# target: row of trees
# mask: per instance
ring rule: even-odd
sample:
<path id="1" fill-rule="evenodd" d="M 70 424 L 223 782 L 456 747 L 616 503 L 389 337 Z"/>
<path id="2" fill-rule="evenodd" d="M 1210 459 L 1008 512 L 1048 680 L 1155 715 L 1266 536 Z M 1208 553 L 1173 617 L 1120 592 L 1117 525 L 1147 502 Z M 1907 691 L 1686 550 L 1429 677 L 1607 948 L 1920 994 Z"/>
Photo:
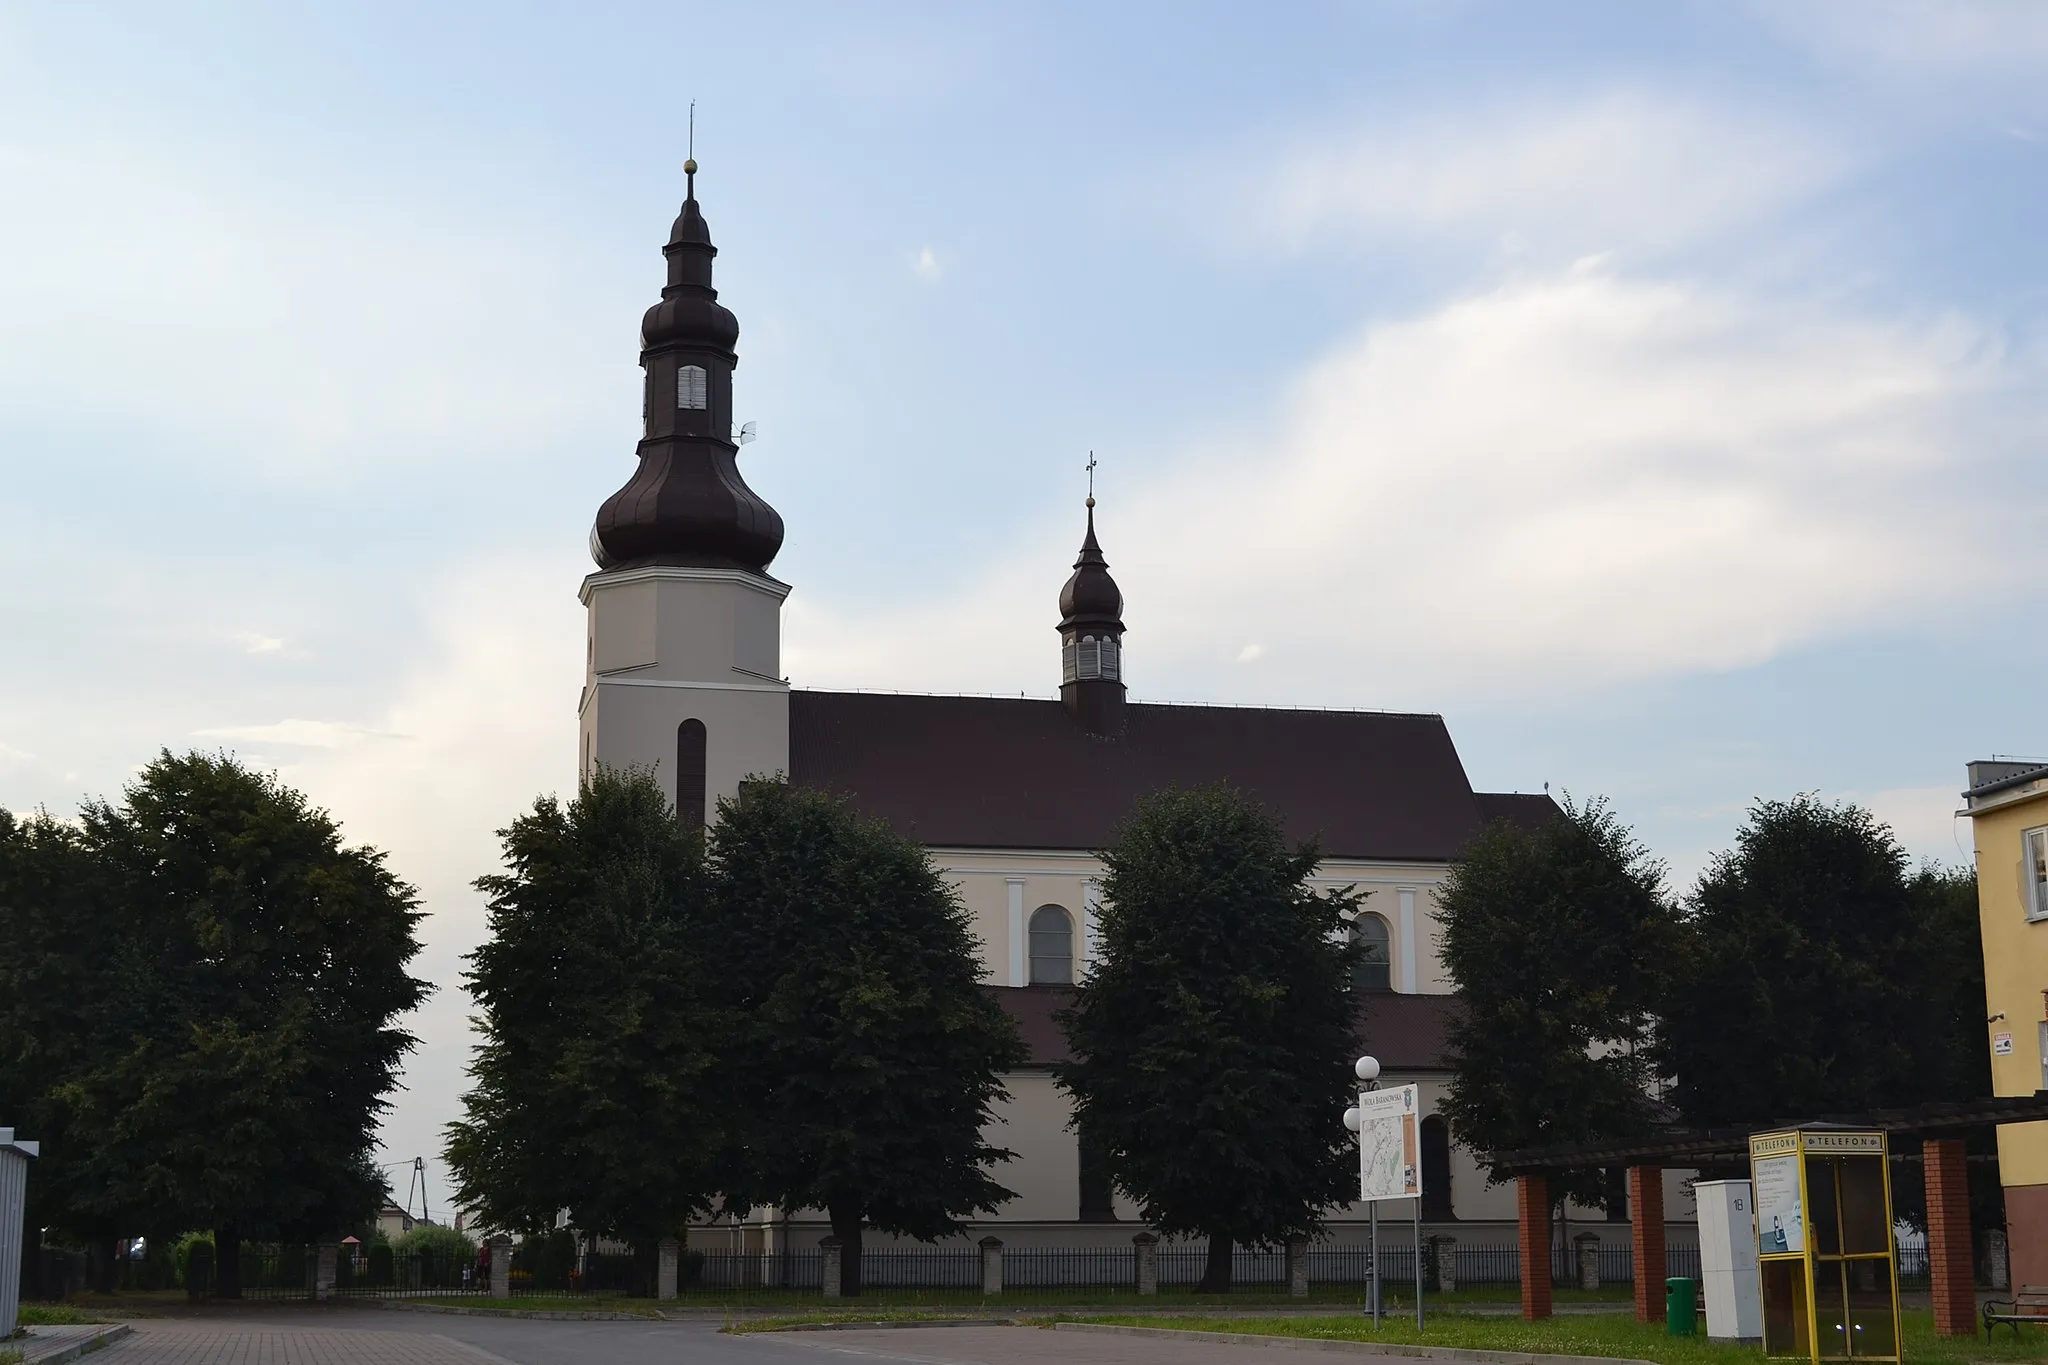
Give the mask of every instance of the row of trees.
<path id="1" fill-rule="evenodd" d="M 1010 1197 L 991 1171 L 1008 1154 L 985 1141 L 1005 1072 L 1025 1060 L 1013 1024 L 986 990 L 966 913 L 923 849 L 826 794 L 757 779 L 723 802 L 708 833 L 681 830 L 659 787 L 646 775 L 599 770 L 568 804 L 546 797 L 502 832 L 507 871 L 479 882 L 490 897 L 490 935 L 467 974 L 483 1039 L 447 1154 L 463 1200 L 491 1225 L 537 1234 L 568 1209 L 579 1229 L 630 1241 L 644 1257 L 691 1219 L 712 1210 L 824 1208 L 842 1245 L 842 1292 L 858 1293 L 864 1228 L 932 1240 Z M 1320 1209 L 1343 1198 L 1350 1169 L 1340 1125 L 1354 1040 L 1343 917 L 1357 898 L 1308 888 L 1319 851 L 1285 844 L 1275 819 L 1239 794 L 1220 790 L 1165 794 L 1144 804 L 1110 851 L 1097 968 L 1064 1021 L 1078 1058 L 1057 1073 L 1110 1177 L 1161 1231 L 1210 1236 L 1209 1285 L 1228 1288 L 1233 1241 L 1267 1244 L 1314 1229 Z"/>
<path id="2" fill-rule="evenodd" d="M 1892 832 L 1861 807 L 1805 796 L 1755 804 L 1732 849 L 1714 859 L 1687 896 L 1672 896 L 1657 865 L 1607 805 L 1568 806 L 1563 819 L 1533 829 L 1498 823 L 1484 832 L 1457 865 L 1441 899 L 1443 958 L 1464 999 L 1450 1042 L 1455 1078 L 1444 1106 L 1459 1139 L 1479 1152 L 1635 1137 L 1661 1122 L 1754 1126 L 1990 1094 L 1982 1021 L 1984 987 L 1973 874 L 1911 865 Z M 1556 1195 L 1603 1208 L 1616 1196 L 1606 1173 L 1587 1169 L 1554 1182 Z"/>
<path id="3" fill-rule="evenodd" d="M 31 1182 L 28 1224 L 107 1249 L 126 1236 L 170 1240 L 192 1228 L 213 1229 L 224 1291 L 237 1287 L 242 1239 L 308 1241 L 365 1223 L 384 1188 L 371 1160 L 375 1128 L 412 1037 L 397 1023 L 430 989 L 404 969 L 418 951 L 416 898 L 374 849 L 344 847 L 337 825 L 295 791 L 222 755 L 162 753 L 125 789 L 120 803 L 89 802 L 76 823 L 0 812 L 0 1116 L 44 1145 Z"/>
<path id="4" fill-rule="evenodd" d="M 920 848 L 819 793 L 757 780 L 723 803 L 709 835 L 682 830 L 659 787 L 644 774 L 601 770 L 566 804 L 547 796 L 502 833 L 508 871 L 479 881 L 489 896 L 489 939 L 472 957 L 467 978 L 482 1035 L 462 1120 L 451 1126 L 447 1154 L 462 1200 L 490 1225 L 538 1234 L 569 1209 L 579 1229 L 630 1241 L 643 1256 L 712 1207 L 824 1208 L 843 1243 L 847 1292 L 858 1292 L 863 1228 L 932 1239 L 1010 1196 L 988 1169 L 1008 1154 L 983 1142 L 1003 1073 L 1023 1059 L 1013 1024 L 977 984 L 979 965 L 965 911 Z"/>

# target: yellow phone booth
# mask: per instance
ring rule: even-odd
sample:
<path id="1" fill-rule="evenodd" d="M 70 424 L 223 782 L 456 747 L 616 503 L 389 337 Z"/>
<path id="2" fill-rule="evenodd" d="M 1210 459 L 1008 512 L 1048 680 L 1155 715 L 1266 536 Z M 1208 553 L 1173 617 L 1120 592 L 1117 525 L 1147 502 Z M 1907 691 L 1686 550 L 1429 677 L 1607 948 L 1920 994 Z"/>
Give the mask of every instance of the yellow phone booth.
<path id="1" fill-rule="evenodd" d="M 1814 1360 L 1901 1360 L 1896 1257 L 1886 1139 L 1882 1131 L 1808 1128 L 1754 1135 L 1750 1140 L 1754 1208 L 1758 1235 L 1765 1353 L 1774 1356 L 1799 1356 Z"/>

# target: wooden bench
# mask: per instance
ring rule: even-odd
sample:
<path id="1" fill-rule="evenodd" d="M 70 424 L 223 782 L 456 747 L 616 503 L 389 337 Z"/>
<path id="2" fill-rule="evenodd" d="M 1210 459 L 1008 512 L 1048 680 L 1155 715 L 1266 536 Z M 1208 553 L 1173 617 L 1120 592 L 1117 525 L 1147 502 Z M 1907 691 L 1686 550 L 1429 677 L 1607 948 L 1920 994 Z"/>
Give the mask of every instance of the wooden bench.
<path id="1" fill-rule="evenodd" d="M 1982 1311 L 1988 1339 L 1999 1323 L 2010 1324 L 2017 1336 L 2023 1323 L 2048 1326 L 2048 1286 L 2028 1285 L 2018 1289 L 2011 1300 L 1987 1300 Z"/>

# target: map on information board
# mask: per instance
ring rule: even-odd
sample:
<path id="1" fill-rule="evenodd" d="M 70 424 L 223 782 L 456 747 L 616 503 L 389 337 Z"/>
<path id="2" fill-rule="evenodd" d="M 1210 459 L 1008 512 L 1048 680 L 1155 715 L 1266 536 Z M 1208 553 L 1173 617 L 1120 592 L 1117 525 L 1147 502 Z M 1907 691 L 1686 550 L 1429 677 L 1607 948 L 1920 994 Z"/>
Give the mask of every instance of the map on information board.
<path id="1" fill-rule="evenodd" d="M 1363 1093 L 1358 1097 L 1359 1121 L 1361 1202 L 1418 1197 L 1421 1192 L 1419 1156 L 1419 1086 L 1412 1085 Z"/>

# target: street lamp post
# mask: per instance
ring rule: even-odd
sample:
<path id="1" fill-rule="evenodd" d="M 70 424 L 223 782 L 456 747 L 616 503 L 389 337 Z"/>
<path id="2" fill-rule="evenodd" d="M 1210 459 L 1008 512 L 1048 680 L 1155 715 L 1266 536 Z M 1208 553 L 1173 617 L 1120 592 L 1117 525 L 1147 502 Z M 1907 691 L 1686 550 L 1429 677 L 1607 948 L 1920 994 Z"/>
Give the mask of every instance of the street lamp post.
<path id="1" fill-rule="evenodd" d="M 1377 1329 L 1383 1316 L 1377 1220 L 1377 1200 L 1368 1201 L 1371 1257 L 1370 1261 L 1367 1312 Z M 1370 1055 L 1357 1058 L 1354 1069 L 1363 1091 L 1370 1092 L 1379 1089 L 1380 1063 Z M 1345 1126 L 1355 1134 L 1361 1131 L 1361 1107 L 1352 1107 L 1344 1113 Z"/>

